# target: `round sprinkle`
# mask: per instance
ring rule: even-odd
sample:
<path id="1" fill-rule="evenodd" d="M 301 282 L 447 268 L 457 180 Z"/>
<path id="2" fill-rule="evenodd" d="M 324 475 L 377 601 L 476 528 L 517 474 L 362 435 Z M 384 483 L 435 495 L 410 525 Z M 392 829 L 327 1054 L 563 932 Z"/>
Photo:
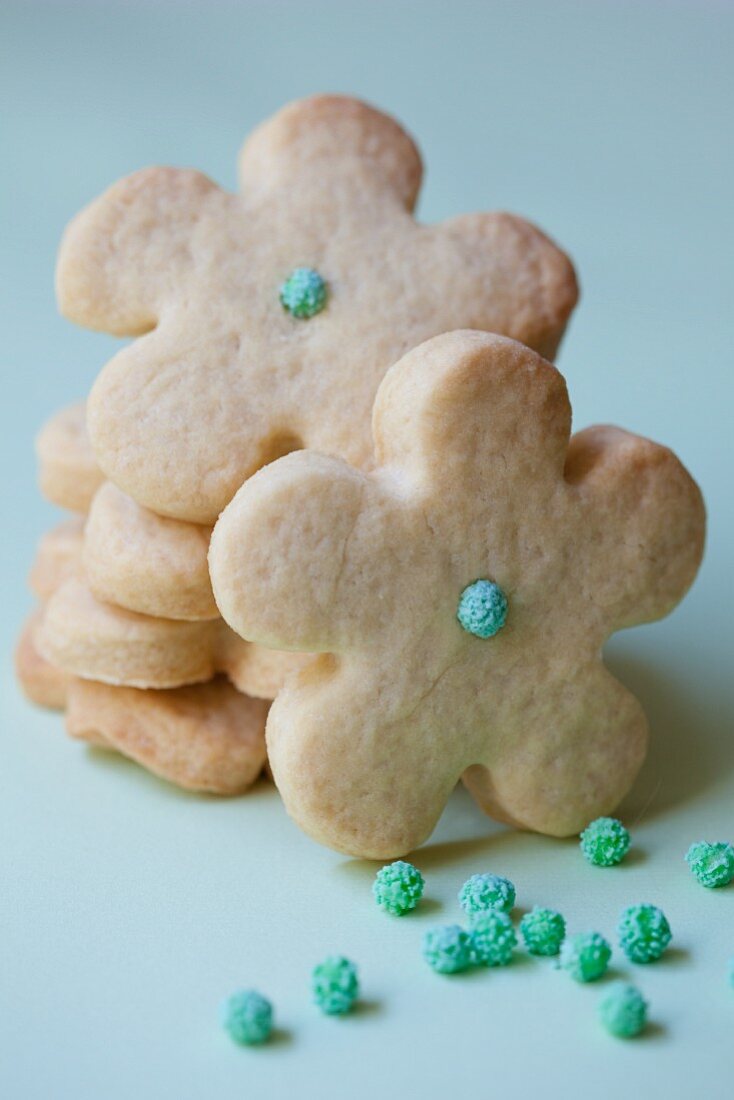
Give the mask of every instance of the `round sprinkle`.
<path id="1" fill-rule="evenodd" d="M 643 904 L 629 907 L 622 912 L 618 929 L 620 945 L 629 960 L 638 963 L 647 963 L 658 959 L 664 953 L 672 937 L 670 926 L 662 910 L 651 904 Z"/>
<path id="2" fill-rule="evenodd" d="M 359 985 L 356 967 L 354 963 L 342 956 L 330 956 L 314 968 L 312 975 L 312 989 L 314 1001 L 326 1015 L 341 1015 L 350 1011 L 359 993 Z"/>
<path id="3" fill-rule="evenodd" d="M 498 633 L 506 623 L 508 602 L 501 588 L 495 583 L 487 579 L 480 579 L 465 587 L 461 594 L 457 611 L 458 621 L 467 632 L 483 639 L 491 638 Z"/>
<path id="4" fill-rule="evenodd" d="M 488 910 L 472 915 L 470 932 L 473 962 L 478 965 L 491 966 L 503 966 L 509 963 L 517 943 L 517 936 L 508 915 L 498 910 Z"/>
<path id="5" fill-rule="evenodd" d="M 523 916 L 520 923 L 520 931 L 527 950 L 530 954 L 540 956 L 557 956 L 565 936 L 565 920 L 561 914 L 549 908 L 535 906 L 533 910 Z"/>
<path id="6" fill-rule="evenodd" d="M 630 844 L 630 837 L 629 833 L 622 823 L 616 819 L 608 817 L 601 817 L 590 823 L 580 836 L 580 844 L 581 850 L 587 861 L 594 866 L 608 867 L 620 863 L 628 851 Z"/>
<path id="7" fill-rule="evenodd" d="M 315 269 L 300 267 L 293 270 L 286 280 L 281 286 L 279 294 L 282 305 L 293 317 L 300 319 L 309 319 L 323 310 L 327 303 L 327 285 L 321 275 Z"/>
<path id="8" fill-rule="evenodd" d="M 418 869 L 408 862 L 400 860 L 383 867 L 377 874 L 373 886 L 373 894 L 378 905 L 392 915 L 401 916 L 414 909 L 422 896 L 424 888 L 424 878 Z"/>
<path id="9" fill-rule="evenodd" d="M 588 982 L 596 980 L 606 972 L 612 952 L 609 943 L 599 934 L 595 932 L 577 934 L 565 940 L 560 949 L 560 965 L 578 982 Z"/>
<path id="10" fill-rule="evenodd" d="M 436 972 L 446 974 L 459 972 L 467 969 L 472 961 L 472 941 L 470 935 L 457 924 L 430 929 L 423 938 L 422 953 L 425 960 Z"/>
<path id="11" fill-rule="evenodd" d="M 236 992 L 225 1001 L 221 1010 L 222 1024 L 234 1042 L 243 1045 L 256 1045 L 266 1042 L 270 1037 L 272 1030 L 273 1011 L 271 1003 L 257 991 L 248 990 Z"/>
<path id="12" fill-rule="evenodd" d="M 509 879 L 490 873 L 473 875 L 465 882 L 460 891 L 458 897 L 462 908 L 469 915 L 491 909 L 496 909 L 510 913 L 515 903 L 516 894 L 514 885 Z"/>
<path id="13" fill-rule="evenodd" d="M 724 842 L 709 843 L 704 841 L 692 843 L 686 855 L 685 859 L 698 882 L 709 889 L 727 885 L 734 879 L 734 848 L 731 844 Z"/>
<path id="14" fill-rule="evenodd" d="M 622 1038 L 630 1038 L 639 1034 L 645 1026 L 648 1006 L 639 990 L 635 987 L 619 980 L 611 984 L 601 997 L 598 1006 L 598 1014 L 603 1025 L 610 1034 Z"/>

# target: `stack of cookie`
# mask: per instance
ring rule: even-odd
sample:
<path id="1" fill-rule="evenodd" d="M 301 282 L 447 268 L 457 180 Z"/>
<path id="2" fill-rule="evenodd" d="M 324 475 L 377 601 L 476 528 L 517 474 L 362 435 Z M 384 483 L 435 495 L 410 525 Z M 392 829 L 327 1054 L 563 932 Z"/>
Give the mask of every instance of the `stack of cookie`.
<path id="1" fill-rule="evenodd" d="M 422 173 L 418 150 L 397 122 L 353 99 L 324 96 L 293 103 L 253 133 L 240 154 L 240 195 L 227 194 L 197 171 L 165 169 L 142 170 L 114 186 L 72 221 L 62 243 L 57 274 L 60 310 L 77 324 L 136 339 L 103 368 L 87 400 L 85 437 L 79 410 L 74 438 L 58 451 L 57 471 L 87 461 L 76 498 L 49 493 L 56 502 L 88 512 L 85 523 L 54 537 L 54 565 L 35 568 L 54 576 L 35 586 L 45 608 L 21 652 L 24 683 L 40 700 L 57 702 L 66 676 L 69 732 L 112 746 L 180 785 L 228 793 L 244 789 L 263 765 L 266 700 L 278 697 L 268 720 L 268 746 L 288 809 L 313 835 L 358 854 L 393 854 L 426 833 L 445 792 L 465 772 L 485 808 L 521 823 L 528 817 L 490 792 L 485 751 L 430 750 L 442 778 L 434 791 L 416 781 L 404 808 L 414 826 L 386 824 L 384 801 L 398 763 L 384 724 L 405 734 L 413 765 L 426 736 L 408 737 L 411 716 L 442 682 L 454 681 L 467 638 L 476 664 L 510 647 L 523 601 L 506 590 L 527 555 L 543 561 L 543 538 L 520 539 L 523 498 L 537 519 L 554 499 L 570 530 L 576 529 L 525 440 L 547 432 L 559 439 L 555 463 L 566 454 L 568 435 L 552 360 L 578 295 L 568 257 L 536 228 L 511 214 L 464 215 L 437 226 L 420 226 L 412 216 Z M 681 497 L 681 528 L 660 551 L 674 575 L 665 599 L 679 598 L 700 556 L 701 503 L 677 465 L 663 463 L 665 491 Z M 487 587 L 467 621 L 490 605 L 510 616 L 498 646 L 454 612 L 435 636 L 429 627 L 458 578 Z M 608 452 L 616 466 L 661 464 L 660 456 L 596 436 L 571 464 L 585 494 Z M 440 569 L 423 561 L 447 521 L 433 507 L 438 489 L 456 532 Z M 613 784 L 585 801 L 606 806 L 639 763 L 639 729 Z M 390 592 L 380 576 L 401 574 L 411 561 L 422 590 Z M 509 473 L 520 460 L 514 503 L 491 487 L 498 468 Z M 59 688 L 53 700 L 30 684 L 41 667 Z M 364 635 L 370 660 L 354 659 L 351 641 Z M 468 699 L 482 698 L 475 676 L 462 673 Z M 573 546 L 556 538 L 566 568 L 573 570 Z M 470 492 L 483 534 L 472 542 Z M 330 684 L 344 675 L 351 688 L 330 698 Z M 330 731 L 327 744 L 310 736 L 311 722 Z M 418 513 L 424 542 L 410 537 Z M 388 508 L 373 486 L 390 486 Z M 413 656 L 405 631 L 422 639 Z M 503 523 L 513 534 L 495 543 Z M 555 829 L 538 813 L 536 827 Z"/>

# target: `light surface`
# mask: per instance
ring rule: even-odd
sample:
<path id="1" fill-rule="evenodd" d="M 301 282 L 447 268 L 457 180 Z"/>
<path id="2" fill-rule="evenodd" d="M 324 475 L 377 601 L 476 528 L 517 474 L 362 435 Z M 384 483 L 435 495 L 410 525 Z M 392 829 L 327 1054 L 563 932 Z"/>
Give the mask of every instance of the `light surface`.
<path id="1" fill-rule="evenodd" d="M 9 1100 L 225 1100 L 236 1098 L 542 1097 L 546 1100 L 630 1096 L 730 1098 L 734 992 L 726 983 L 726 960 L 734 954 L 734 887 L 710 892 L 696 885 L 682 858 L 693 839 L 734 839 L 732 408 L 734 265 L 732 145 L 734 8 L 714 3 L 353 3 L 5 3 L 0 14 L 0 90 L 4 116 L 1 191 L 2 464 L 4 502 L 0 807 L 0 1095 Z M 710 515 L 709 544 L 702 574 L 683 606 L 664 623 L 623 634 L 610 645 L 611 666 L 645 703 L 653 726 L 653 750 L 624 815 L 633 835 L 633 851 L 619 869 L 588 867 L 574 843 L 517 835 L 494 826 L 458 791 L 431 842 L 413 858 L 427 878 L 426 900 L 413 916 L 393 920 L 374 907 L 370 890 L 374 868 L 318 848 L 290 824 L 272 787 L 232 802 L 181 795 L 127 762 L 84 749 L 64 738 L 61 719 L 26 706 L 14 687 L 8 654 L 31 599 L 22 585 L 37 538 L 58 516 L 37 496 L 31 436 L 51 410 L 84 394 L 116 342 L 75 329 L 55 315 L 51 274 L 60 231 L 77 208 L 122 174 L 152 162 L 192 165 L 233 186 L 236 149 L 250 128 L 287 100 L 322 89 L 361 94 L 400 116 L 421 141 L 429 173 L 420 211 L 428 221 L 472 209 L 509 208 L 535 219 L 569 249 L 577 261 L 584 295 L 562 353 L 578 425 L 613 421 L 674 446 L 704 488 Z M 648 900 L 663 907 L 674 930 L 673 950 L 651 968 L 627 966 L 616 951 L 613 970 L 639 984 L 651 1004 L 648 1034 L 628 1043 L 608 1037 L 595 1018 L 600 986 L 579 987 L 547 961 L 522 957 L 509 969 L 444 979 L 420 960 L 420 936 L 430 924 L 461 919 L 456 894 L 469 874 L 488 869 L 514 880 L 521 909 L 547 904 L 565 913 L 571 932 L 595 928 L 611 938 L 623 906 Z M 258 988 L 273 1001 L 281 1037 L 267 1049 L 237 1050 L 217 1025 L 218 1002 L 241 986 Z M 350 955 L 361 968 L 364 997 L 359 1013 L 325 1020 L 309 1002 L 309 969 L 331 951 Z"/>

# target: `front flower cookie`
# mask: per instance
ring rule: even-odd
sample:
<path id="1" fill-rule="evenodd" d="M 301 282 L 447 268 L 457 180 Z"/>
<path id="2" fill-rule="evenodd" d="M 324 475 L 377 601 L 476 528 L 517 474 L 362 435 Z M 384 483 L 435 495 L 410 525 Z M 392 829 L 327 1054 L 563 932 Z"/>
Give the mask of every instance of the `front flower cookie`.
<path id="1" fill-rule="evenodd" d="M 670 450 L 616 428 L 594 427 L 569 438 L 571 414 L 564 380 L 554 367 L 515 341 L 468 330 L 435 337 L 407 355 L 388 372 L 378 392 L 373 421 L 377 468 L 361 473 L 340 460 L 305 451 L 284 457 L 249 479 L 222 515 L 211 538 L 210 565 L 217 604 L 228 623 L 245 638 L 268 646 L 323 653 L 282 691 L 269 713 L 268 759 L 291 816 L 318 840 L 355 855 L 384 859 L 409 852 L 429 836 L 455 783 L 462 778 L 482 809 L 500 820 L 553 835 L 570 835 L 614 808 L 634 779 L 646 751 L 647 725 L 639 703 L 605 669 L 599 653 L 613 631 L 667 615 L 692 583 L 701 557 L 705 520 L 699 489 Z"/>
<path id="2" fill-rule="evenodd" d="M 290 105 L 253 132 L 239 156 L 241 194 L 227 194 L 198 171 L 148 168 L 120 181 L 78 215 L 67 230 L 59 254 L 57 285 L 61 313 L 79 324 L 118 335 L 140 337 L 113 358 L 93 386 L 88 405 L 88 425 L 96 456 L 107 477 L 139 504 L 174 518 L 210 525 L 248 476 L 278 456 L 304 445 L 342 456 L 359 467 L 371 461 L 370 412 L 382 376 L 404 350 L 435 334 L 465 325 L 507 334 L 552 357 L 578 295 L 573 269 L 564 254 L 535 227 L 506 213 L 468 215 L 433 226 L 419 225 L 411 215 L 421 180 L 421 160 L 413 141 L 394 120 L 354 99 L 320 95 Z"/>

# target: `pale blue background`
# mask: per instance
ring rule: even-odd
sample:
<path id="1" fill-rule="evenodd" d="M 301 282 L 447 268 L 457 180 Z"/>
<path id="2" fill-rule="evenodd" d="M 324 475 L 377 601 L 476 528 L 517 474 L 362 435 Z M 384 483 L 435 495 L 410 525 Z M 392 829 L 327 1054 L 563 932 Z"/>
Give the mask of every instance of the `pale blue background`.
<path id="1" fill-rule="evenodd" d="M 2 135 L 1 317 L 3 540 L 1 837 L 0 841 L 0 1095 L 6 1100 L 156 1100 L 242 1097 L 603 1097 L 637 1095 L 730 1097 L 734 994 L 724 983 L 725 960 L 734 953 L 734 890 L 706 893 L 690 881 L 680 856 L 697 836 L 734 838 L 732 386 L 734 10 L 714 3 L 373 3 L 20 3 L 4 0 L 0 11 Z M 473 209 L 506 207 L 537 220 L 575 255 L 584 296 L 562 352 L 578 425 L 606 419 L 663 440 L 679 452 L 704 487 L 711 513 L 705 569 L 686 603 L 667 622 L 619 637 L 610 648 L 613 666 L 646 702 L 655 733 L 651 758 L 626 809 L 637 839 L 637 857 L 619 871 L 601 872 L 582 866 L 574 846 L 497 831 L 458 793 L 430 846 L 415 858 L 429 877 L 430 903 L 417 918 L 392 924 L 370 905 L 371 869 L 317 848 L 288 822 L 271 788 L 231 803 L 183 796 L 126 763 L 97 756 L 64 739 L 60 718 L 27 707 L 13 685 L 8 655 L 30 599 L 23 582 L 37 538 L 57 517 L 36 493 L 31 437 L 48 413 L 86 391 L 115 342 L 75 329 L 56 315 L 52 287 L 54 255 L 61 229 L 77 208 L 122 174 L 152 162 L 193 165 L 233 186 L 236 151 L 250 127 L 291 98 L 323 89 L 361 94 L 400 116 L 420 140 L 429 171 L 420 213 L 430 220 Z M 596 927 L 611 935 L 622 904 L 653 899 L 668 909 L 679 949 L 663 965 L 634 973 L 652 1000 L 655 1025 L 644 1041 L 623 1046 L 600 1032 L 593 1015 L 599 989 L 580 988 L 541 962 L 451 981 L 431 975 L 419 958 L 418 941 L 428 922 L 456 920 L 455 892 L 467 874 L 490 866 L 516 878 L 522 907 L 545 901 L 564 910 L 573 929 Z M 217 1029 L 217 1001 L 240 984 L 254 984 L 273 997 L 285 1035 L 266 1051 L 237 1051 Z M 351 954 L 362 967 L 366 1006 L 350 1020 L 323 1021 L 308 1002 L 307 973 L 318 957 L 335 949 Z"/>

